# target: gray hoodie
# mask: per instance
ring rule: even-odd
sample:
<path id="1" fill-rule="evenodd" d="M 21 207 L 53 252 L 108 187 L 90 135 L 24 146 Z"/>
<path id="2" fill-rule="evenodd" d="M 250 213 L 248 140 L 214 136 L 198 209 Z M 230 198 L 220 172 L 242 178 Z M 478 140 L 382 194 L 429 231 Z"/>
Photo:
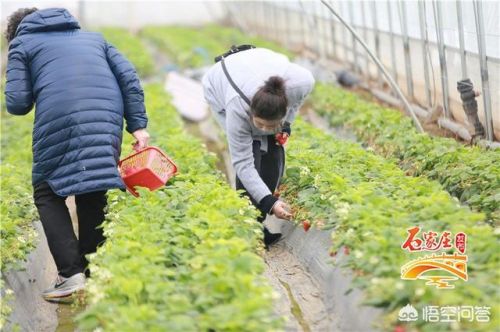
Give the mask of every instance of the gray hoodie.
<path id="1" fill-rule="evenodd" d="M 250 117 L 250 108 L 230 84 L 222 69 L 221 63 L 217 62 L 205 75 L 202 80 L 205 97 L 216 119 L 226 133 L 232 163 L 237 175 L 246 189 L 256 202 L 260 202 L 265 196 L 272 195 L 255 168 L 252 150 L 252 143 L 256 140 L 261 142 L 261 151 L 267 151 L 267 135 L 275 134 L 271 132 L 265 132 L 255 127 Z M 256 48 L 231 55 L 225 59 L 227 69 L 232 79 L 244 94 L 251 100 L 257 91 L 270 76 L 278 76 L 284 79 L 288 103 L 286 121 L 292 123 L 303 101 L 312 90 L 315 82 L 311 73 L 306 69 L 290 62 L 286 56 L 263 48 Z"/>

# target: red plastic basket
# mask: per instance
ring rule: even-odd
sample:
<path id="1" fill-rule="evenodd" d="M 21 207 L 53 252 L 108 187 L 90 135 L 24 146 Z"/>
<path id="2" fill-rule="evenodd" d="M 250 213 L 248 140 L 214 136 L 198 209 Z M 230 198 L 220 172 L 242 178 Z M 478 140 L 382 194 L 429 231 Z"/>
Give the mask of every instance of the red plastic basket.
<path id="1" fill-rule="evenodd" d="M 152 191 L 165 185 L 169 179 L 177 173 L 177 167 L 173 161 L 160 149 L 152 146 L 143 149 L 119 161 L 119 167 L 121 176 L 129 192 L 138 198 L 139 194 L 135 191 L 135 187 L 146 187 Z"/>

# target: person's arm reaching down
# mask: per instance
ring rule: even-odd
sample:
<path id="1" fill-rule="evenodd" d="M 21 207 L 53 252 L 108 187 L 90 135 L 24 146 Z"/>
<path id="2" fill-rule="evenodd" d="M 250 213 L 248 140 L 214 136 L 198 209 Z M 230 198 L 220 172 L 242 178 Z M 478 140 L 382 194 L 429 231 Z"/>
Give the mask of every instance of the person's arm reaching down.
<path id="1" fill-rule="evenodd" d="M 148 121 L 144 103 L 144 95 L 143 90 L 140 84 L 139 78 L 133 66 L 116 48 L 109 44 L 107 44 L 106 54 L 108 63 L 119 84 L 122 93 L 124 104 L 124 115 L 126 122 L 126 130 L 134 136 L 138 142 L 138 148 L 142 148 L 148 145 L 149 135 L 145 129 Z"/>
<path id="2" fill-rule="evenodd" d="M 239 98 L 235 98 L 226 108 L 226 120 L 227 136 L 232 163 L 238 177 L 249 194 L 258 204 L 259 210 L 265 213 L 272 213 L 278 211 L 278 217 L 282 218 L 287 216 L 281 212 L 286 204 L 278 200 L 271 192 L 258 173 L 255 167 L 252 148 L 253 144 L 253 140 L 250 125 L 243 115 L 233 108 L 240 108 L 243 106 L 237 102 Z"/>

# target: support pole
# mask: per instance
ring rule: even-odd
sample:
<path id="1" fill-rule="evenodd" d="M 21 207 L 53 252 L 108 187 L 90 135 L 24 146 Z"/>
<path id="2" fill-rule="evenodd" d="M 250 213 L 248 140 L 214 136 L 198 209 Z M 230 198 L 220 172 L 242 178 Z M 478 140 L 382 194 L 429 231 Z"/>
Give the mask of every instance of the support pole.
<path id="1" fill-rule="evenodd" d="M 350 31 L 353 36 L 360 44 L 366 51 L 383 73 L 385 78 L 389 84 L 395 91 L 398 95 L 402 101 L 406 110 L 411 116 L 416 127 L 419 132 L 424 132 L 420 122 L 408 101 L 404 95 L 399 87 L 391 76 L 384 67 L 381 62 L 368 47 L 365 42 L 361 39 L 354 29 L 341 17 L 331 5 L 324 0 L 320 0 L 340 22 Z"/>

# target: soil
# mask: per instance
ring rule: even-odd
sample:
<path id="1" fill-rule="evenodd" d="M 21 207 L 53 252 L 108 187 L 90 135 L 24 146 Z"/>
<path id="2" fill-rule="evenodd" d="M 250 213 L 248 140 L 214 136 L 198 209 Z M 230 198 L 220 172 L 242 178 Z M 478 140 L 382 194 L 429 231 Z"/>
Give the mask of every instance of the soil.
<path id="1" fill-rule="evenodd" d="M 268 279 L 271 285 L 279 295 L 275 305 L 276 313 L 281 316 L 287 319 L 285 327 L 285 331 L 326 331 L 331 324 L 328 313 L 322 300 L 318 285 L 315 280 L 304 268 L 283 242 L 271 246 L 270 250 L 266 251 L 264 258 L 267 266 L 264 274 Z"/>
<path id="2" fill-rule="evenodd" d="M 58 274 L 52 257 L 49 251 L 46 238 L 39 220 L 33 224 L 38 234 L 38 243 L 34 251 L 29 256 L 23 270 L 9 272 L 6 277 L 8 286 L 14 290 L 15 294 L 14 302 L 10 304 L 13 309 L 13 313 L 11 317 L 13 323 L 18 325 L 22 331 L 50 332 L 54 331 L 61 332 L 72 332 L 76 330 L 76 325 L 73 320 L 74 316 L 85 309 L 83 307 L 70 304 L 58 304 L 45 301 L 41 296 L 41 292 L 52 284 Z M 65 201 L 68 206 L 76 235 L 78 231 L 75 203 L 72 196 Z"/>

